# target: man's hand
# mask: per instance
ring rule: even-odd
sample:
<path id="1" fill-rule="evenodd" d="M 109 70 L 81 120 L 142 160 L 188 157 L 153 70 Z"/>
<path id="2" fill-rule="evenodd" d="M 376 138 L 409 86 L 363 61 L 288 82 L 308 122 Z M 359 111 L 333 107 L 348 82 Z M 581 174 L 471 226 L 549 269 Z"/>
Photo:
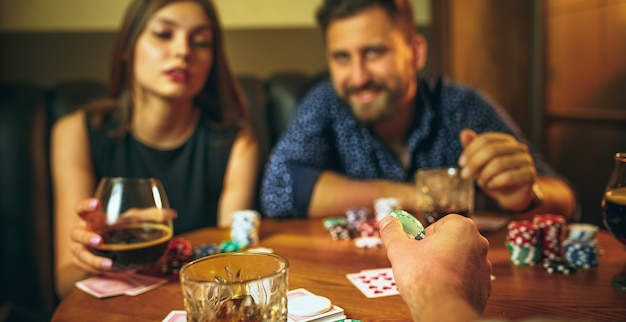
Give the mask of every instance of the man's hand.
<path id="1" fill-rule="evenodd" d="M 481 235 L 471 219 L 455 214 L 449 214 L 426 228 L 426 237 L 421 240 L 409 239 L 405 233 L 400 222 L 394 218 L 387 216 L 380 220 L 380 233 L 386 249 L 401 296 L 409 308 L 415 321 L 430 321 L 434 320 L 465 321 L 476 320 L 484 308 L 491 291 L 491 264 L 487 259 L 487 255 L 489 244 L 486 238 Z"/>
<path id="2" fill-rule="evenodd" d="M 462 169 L 461 175 L 465 178 L 475 178 L 478 185 L 485 193 L 496 200 L 503 208 L 515 211 L 520 211 L 527 208 L 532 201 L 533 195 L 532 186 L 537 180 L 537 174 L 532 155 L 530 154 L 528 146 L 516 140 L 513 136 L 503 133 L 489 132 L 478 135 L 473 130 L 465 129 L 461 131 L 460 138 L 464 150 L 459 159 L 459 165 Z"/>

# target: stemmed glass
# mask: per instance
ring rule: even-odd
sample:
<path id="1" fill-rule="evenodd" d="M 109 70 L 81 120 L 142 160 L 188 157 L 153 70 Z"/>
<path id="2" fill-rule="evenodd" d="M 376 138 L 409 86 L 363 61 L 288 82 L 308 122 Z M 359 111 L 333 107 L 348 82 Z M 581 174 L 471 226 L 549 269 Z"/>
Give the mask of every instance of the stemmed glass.
<path id="1" fill-rule="evenodd" d="M 626 152 L 615 154 L 615 165 L 608 184 L 602 201 L 603 219 L 605 225 L 617 240 L 626 246 Z M 620 274 L 612 278 L 612 283 L 615 288 L 620 290 L 626 292 L 626 274 Z"/>
<path id="2" fill-rule="evenodd" d="M 133 270 L 146 268 L 154 264 L 162 256 L 173 233 L 173 223 L 168 211 L 162 211 L 169 208 L 169 203 L 162 184 L 158 179 L 150 178 L 117 178 L 102 178 L 98 185 L 95 196 L 100 201 L 101 205 L 98 216 L 88 222 L 89 228 L 102 236 L 103 240 L 102 245 L 89 249 L 95 254 L 113 259 L 113 270 Z"/>

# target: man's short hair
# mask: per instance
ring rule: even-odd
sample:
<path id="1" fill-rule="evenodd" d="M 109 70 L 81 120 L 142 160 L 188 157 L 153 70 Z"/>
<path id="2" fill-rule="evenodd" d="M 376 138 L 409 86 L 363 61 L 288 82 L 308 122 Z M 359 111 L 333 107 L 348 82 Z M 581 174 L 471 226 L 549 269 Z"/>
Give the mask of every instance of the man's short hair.
<path id="1" fill-rule="evenodd" d="M 382 8 L 388 15 L 390 19 L 400 27 L 408 42 L 416 33 L 416 28 L 414 24 L 412 7 L 408 0 L 324 0 L 322 4 L 318 9 L 316 15 L 317 21 L 324 35 L 326 35 L 328 25 L 335 20 L 349 17 L 355 15 L 365 9 L 375 6 Z"/>

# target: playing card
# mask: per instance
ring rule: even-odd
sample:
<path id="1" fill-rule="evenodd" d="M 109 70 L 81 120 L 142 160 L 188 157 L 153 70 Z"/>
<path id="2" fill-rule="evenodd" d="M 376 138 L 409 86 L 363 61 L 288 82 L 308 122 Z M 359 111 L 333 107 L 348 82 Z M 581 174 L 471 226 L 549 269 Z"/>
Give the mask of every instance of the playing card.
<path id="1" fill-rule="evenodd" d="M 186 311 L 182 310 L 173 310 L 161 321 L 164 322 L 186 322 L 187 320 L 187 315 Z"/>
<path id="2" fill-rule="evenodd" d="M 104 298 L 126 294 L 125 295 L 135 296 L 153 289 L 167 282 L 167 280 L 139 274 L 132 274 L 134 275 L 106 276 L 98 276 L 90 278 L 77 282 L 76 286 L 80 289 L 98 298 Z"/>
<path id="3" fill-rule="evenodd" d="M 162 279 L 145 275 L 138 274 L 134 274 L 127 277 L 139 285 L 138 287 L 130 290 L 128 290 L 124 293 L 125 295 L 134 296 L 144 293 L 166 283 L 167 281 L 166 279 Z"/>
<path id="4" fill-rule="evenodd" d="M 141 285 L 134 281 L 124 276 L 114 277 L 97 276 L 80 281 L 74 284 L 80 289 L 98 298 L 105 298 L 125 294 L 125 292 L 135 289 Z"/>
<path id="5" fill-rule="evenodd" d="M 288 314 L 288 322 L 302 322 L 313 321 L 317 322 L 334 321 L 340 320 L 346 317 L 343 313 L 344 311 L 343 309 L 335 305 L 331 305 L 333 306 L 327 311 L 316 315 L 306 316 L 300 316 L 293 314 Z M 297 298 L 309 296 L 314 296 L 316 295 L 307 290 L 302 288 L 287 291 L 288 301 Z"/>
<path id="6" fill-rule="evenodd" d="M 351 273 L 346 275 L 349 280 L 368 298 L 372 298 L 395 295 L 399 294 L 391 268 L 383 268 L 379 269 L 374 269 L 364 270 L 358 273 Z"/>

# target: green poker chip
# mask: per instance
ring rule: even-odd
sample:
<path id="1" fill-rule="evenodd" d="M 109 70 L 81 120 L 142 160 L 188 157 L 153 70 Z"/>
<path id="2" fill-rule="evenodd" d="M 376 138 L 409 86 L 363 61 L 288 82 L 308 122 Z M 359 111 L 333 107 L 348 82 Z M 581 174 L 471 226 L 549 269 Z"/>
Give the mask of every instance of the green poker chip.
<path id="1" fill-rule="evenodd" d="M 419 220 L 409 213 L 403 210 L 393 210 L 390 216 L 397 219 L 401 222 L 404 231 L 409 237 L 413 239 L 420 240 L 425 237 L 425 230 L 423 226 Z"/>

